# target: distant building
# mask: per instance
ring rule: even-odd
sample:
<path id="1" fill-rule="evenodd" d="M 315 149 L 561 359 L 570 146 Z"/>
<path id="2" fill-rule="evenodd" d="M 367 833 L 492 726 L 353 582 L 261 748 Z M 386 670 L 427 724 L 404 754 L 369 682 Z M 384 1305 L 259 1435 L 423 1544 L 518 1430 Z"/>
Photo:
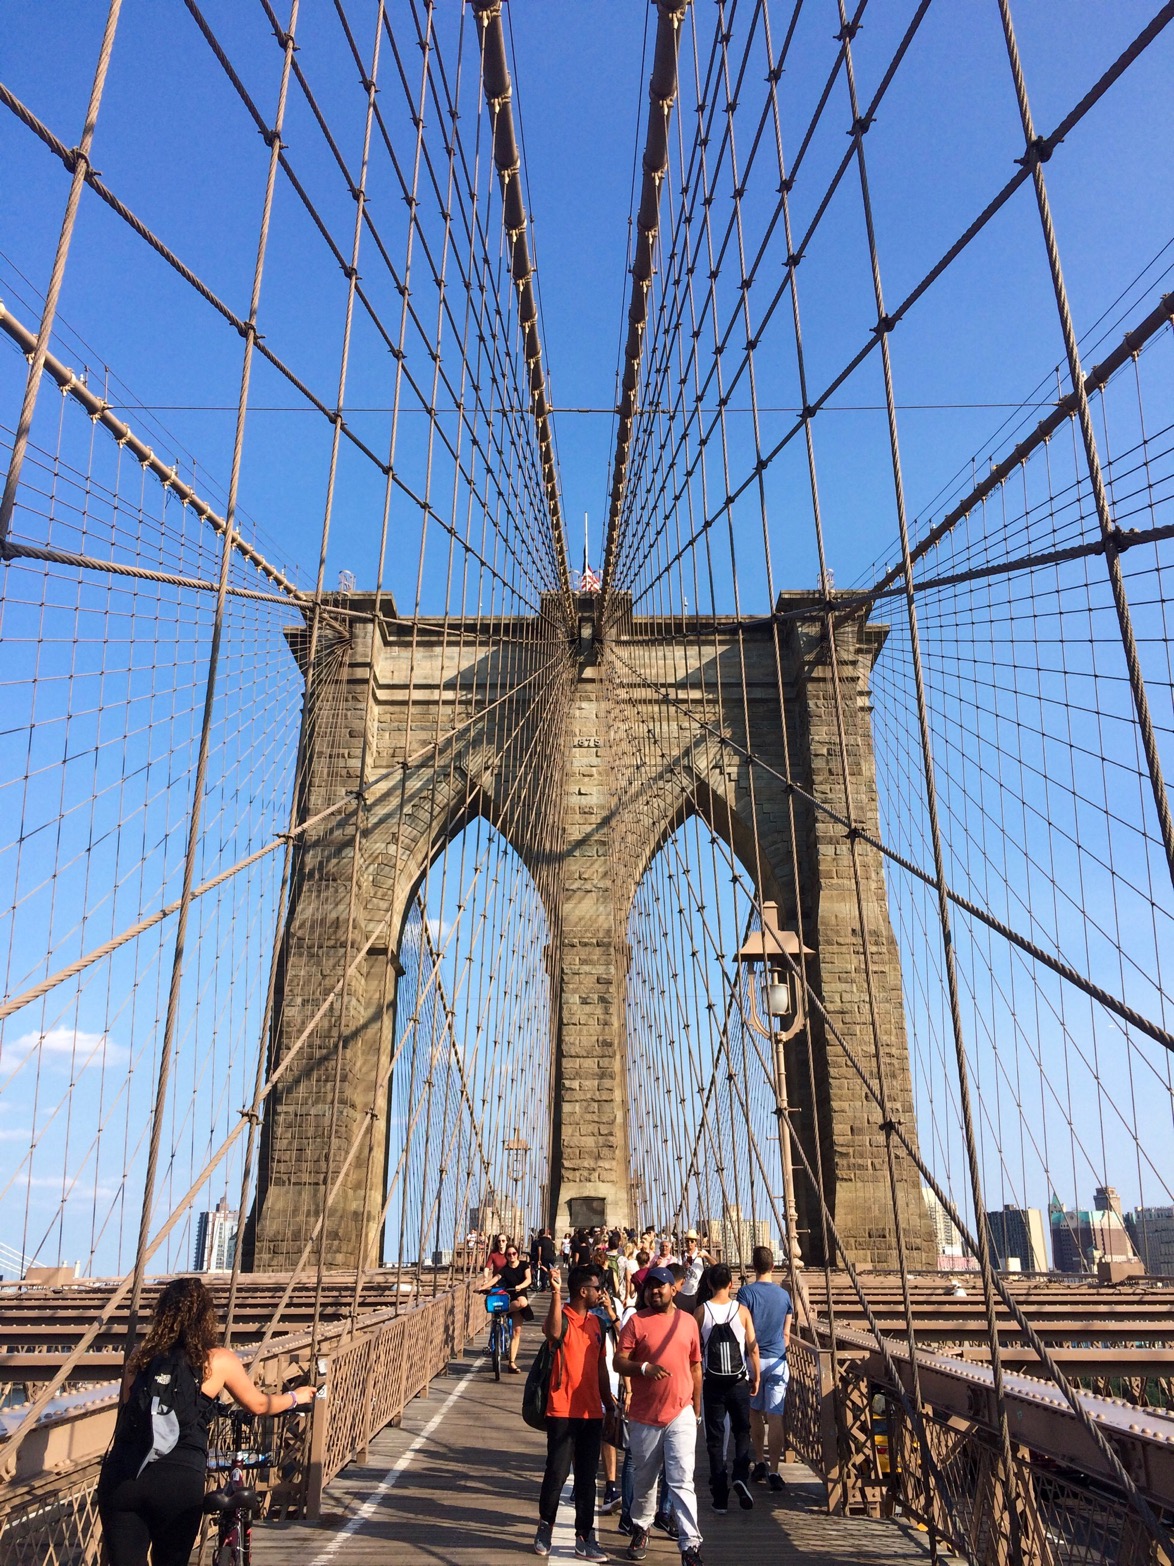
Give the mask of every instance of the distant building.
<path id="1" fill-rule="evenodd" d="M 225 1195 L 214 1210 L 198 1214 L 193 1269 L 198 1272 L 225 1271 L 233 1267 L 238 1231 L 238 1211 L 228 1209 Z"/>
<path id="2" fill-rule="evenodd" d="M 1125 1224 L 1135 1249 L 1145 1266 L 1147 1273 L 1154 1276 L 1174 1277 L 1174 1206 L 1140 1207 L 1125 1215 Z"/>
<path id="3" fill-rule="evenodd" d="M 1136 1252 L 1123 1216 L 1119 1195 L 1114 1187 L 1098 1186 L 1094 1192 L 1094 1210 L 1066 1209 L 1054 1193 L 1049 1208 L 1053 1261 L 1056 1270 L 1067 1273 L 1092 1272 L 1099 1261 L 1128 1260 L 1135 1258 Z"/>
<path id="4" fill-rule="evenodd" d="M 736 1270 L 750 1271 L 752 1267 L 752 1252 L 756 1246 L 763 1245 L 775 1252 L 773 1233 L 769 1220 L 744 1218 L 738 1205 L 732 1204 L 726 1207 L 722 1216 L 699 1217 L 697 1227 L 707 1248 Z"/>
<path id="5" fill-rule="evenodd" d="M 498 1234 L 515 1241 L 522 1247 L 527 1246 L 528 1238 L 523 1210 L 517 1203 L 507 1198 L 498 1196 L 490 1186 L 479 1203 L 469 1208 L 469 1229 L 491 1239 Z"/>
<path id="6" fill-rule="evenodd" d="M 992 1264 L 1002 1270 L 1033 1272 L 1049 1271 L 1048 1251 L 1043 1213 L 1038 1209 L 1006 1205 L 1002 1209 L 986 1213 Z"/>
<path id="7" fill-rule="evenodd" d="M 932 1188 L 923 1183 L 921 1187 L 923 1199 L 936 1239 L 938 1269 L 944 1271 L 976 1270 L 977 1260 L 966 1250 L 959 1232 Z"/>

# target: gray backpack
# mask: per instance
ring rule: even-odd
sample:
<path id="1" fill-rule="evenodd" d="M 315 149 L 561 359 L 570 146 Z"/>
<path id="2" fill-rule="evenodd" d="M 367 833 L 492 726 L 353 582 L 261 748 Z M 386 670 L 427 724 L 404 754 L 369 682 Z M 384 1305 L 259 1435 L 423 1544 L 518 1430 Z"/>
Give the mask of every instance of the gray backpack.
<path id="1" fill-rule="evenodd" d="M 182 1436 L 199 1427 L 198 1387 L 185 1353 L 177 1347 L 153 1358 L 135 1377 L 129 1397 L 120 1412 L 115 1438 L 116 1444 L 123 1447 L 132 1463 L 136 1477 L 151 1463 L 171 1453 L 179 1443 Z"/>

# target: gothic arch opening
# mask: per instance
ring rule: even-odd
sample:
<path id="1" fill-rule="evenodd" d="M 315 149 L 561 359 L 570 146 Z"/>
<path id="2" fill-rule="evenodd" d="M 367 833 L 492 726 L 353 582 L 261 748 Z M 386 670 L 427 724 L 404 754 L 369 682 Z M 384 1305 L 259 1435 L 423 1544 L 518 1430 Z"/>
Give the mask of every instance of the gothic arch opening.
<path id="1" fill-rule="evenodd" d="M 733 812 L 711 799 L 704 819 L 695 799 L 683 804 L 648 861 L 632 896 L 626 931 L 629 954 L 625 1010 L 634 1213 L 638 1221 L 682 1230 L 693 1226 L 709 1237 L 710 1249 L 748 1267 L 753 1244 L 765 1243 L 781 1254 L 786 1211 L 768 1046 L 747 1027 L 735 955 L 755 917 L 753 858 L 746 865 L 747 841 Z"/>
<path id="2" fill-rule="evenodd" d="M 481 810 L 467 809 L 467 822 L 437 844 L 407 904 L 394 959 L 395 1001 L 389 1032 L 386 1147 L 381 1182 L 381 1259 L 385 1265 L 449 1267 L 473 1234 L 505 1233 L 523 1242 L 545 1209 L 550 1158 L 552 1059 L 551 924 L 542 895 L 517 851 Z"/>

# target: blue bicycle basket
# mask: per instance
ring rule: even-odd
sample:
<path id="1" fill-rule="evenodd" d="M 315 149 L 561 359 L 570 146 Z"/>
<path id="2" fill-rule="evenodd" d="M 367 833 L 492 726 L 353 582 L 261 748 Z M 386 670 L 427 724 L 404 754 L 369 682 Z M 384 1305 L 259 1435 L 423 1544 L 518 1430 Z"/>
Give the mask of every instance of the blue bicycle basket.
<path id="1" fill-rule="evenodd" d="M 507 1292 L 500 1290 L 492 1290 L 486 1294 L 486 1310 L 490 1315 L 507 1313 L 510 1305 L 510 1299 Z"/>

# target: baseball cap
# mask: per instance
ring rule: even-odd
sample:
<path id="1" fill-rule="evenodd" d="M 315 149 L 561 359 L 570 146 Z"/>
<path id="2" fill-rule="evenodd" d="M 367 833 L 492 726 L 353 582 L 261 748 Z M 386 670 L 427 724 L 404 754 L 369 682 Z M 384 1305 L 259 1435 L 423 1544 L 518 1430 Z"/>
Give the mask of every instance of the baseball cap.
<path id="1" fill-rule="evenodd" d="M 646 1283 L 674 1284 L 676 1280 L 673 1273 L 669 1268 L 661 1267 L 651 1267 L 646 1275 Z"/>

